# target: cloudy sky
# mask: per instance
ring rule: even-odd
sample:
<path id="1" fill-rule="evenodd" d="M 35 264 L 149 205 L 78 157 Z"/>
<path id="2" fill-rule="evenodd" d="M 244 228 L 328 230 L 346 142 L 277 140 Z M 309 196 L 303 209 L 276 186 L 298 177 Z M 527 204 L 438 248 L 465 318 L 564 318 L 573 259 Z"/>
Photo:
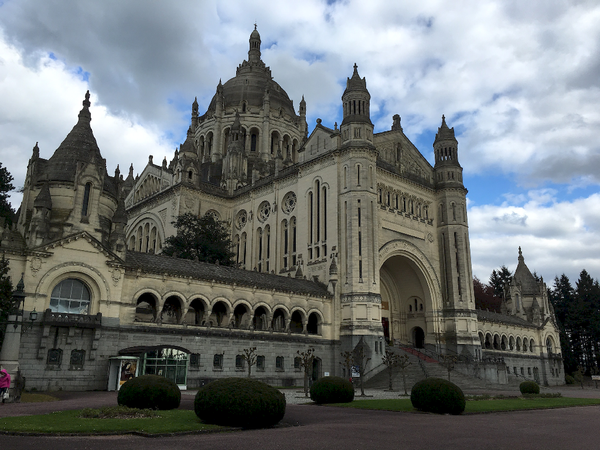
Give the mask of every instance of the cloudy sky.
<path id="1" fill-rule="evenodd" d="M 90 89 L 94 133 L 111 174 L 118 163 L 124 173 L 132 162 L 136 173 L 141 172 L 151 153 L 157 162 L 172 157 L 173 151 L 184 139 L 194 98 L 198 98 L 201 111 L 206 109 L 218 83 L 234 76 L 236 67 L 247 57 L 249 35 L 256 21 L 262 40 L 262 58 L 297 107 L 303 94 L 306 98 L 310 130 L 318 117 L 328 126 L 341 122 L 340 99 L 354 62 L 367 80 L 376 132 L 390 129 L 393 114 L 401 114 L 403 129 L 429 161 L 433 161 L 432 143 L 443 113 L 456 131 L 468 194 L 473 270 L 480 279 L 487 280 L 492 269 L 504 264 L 514 270 L 520 245 L 529 267 L 550 282 L 564 272 L 575 282 L 584 267 L 595 279 L 600 276 L 600 7 L 597 1 L 469 0 L 448 3 L 440 0 L 252 1 L 68 0 L 0 0 L 0 161 L 15 176 L 15 186 L 22 186 L 32 147 L 39 141 L 41 156 L 48 159 L 76 122 L 85 91 Z M 15 193 L 13 207 L 21 200 Z"/>

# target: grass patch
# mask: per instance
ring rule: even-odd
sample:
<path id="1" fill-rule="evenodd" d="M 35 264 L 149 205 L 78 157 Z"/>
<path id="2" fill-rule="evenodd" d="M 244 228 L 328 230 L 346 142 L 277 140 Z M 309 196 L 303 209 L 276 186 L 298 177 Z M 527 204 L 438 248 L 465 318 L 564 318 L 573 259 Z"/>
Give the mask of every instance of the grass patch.
<path id="1" fill-rule="evenodd" d="M 55 434 L 107 434 L 137 432 L 151 434 L 165 434 L 183 432 L 218 430 L 222 427 L 202 423 L 192 410 L 174 410 L 158 412 L 156 417 L 146 418 L 132 418 L 128 419 L 120 418 L 81 418 L 82 410 L 70 410 L 41 415 L 12 417 L 0 418 L 0 430 L 10 432 L 40 433 Z"/>
<path id="2" fill-rule="evenodd" d="M 58 401 L 59 399 L 53 396 L 47 394 L 35 393 L 29 393 L 23 392 L 21 398 L 21 403 L 28 403 L 47 402 Z"/>
<path id="3" fill-rule="evenodd" d="M 522 410 L 545 409 L 581 406 L 600 405 L 600 399 L 572 398 L 566 398 L 562 397 L 554 398 L 524 398 L 517 397 L 513 398 L 489 399 L 474 401 L 467 401 L 464 413 L 479 413 Z M 410 399 L 374 399 L 372 400 L 355 400 L 351 403 L 343 404 L 333 404 L 329 406 L 332 406 L 362 409 L 394 411 L 415 412 Z"/>

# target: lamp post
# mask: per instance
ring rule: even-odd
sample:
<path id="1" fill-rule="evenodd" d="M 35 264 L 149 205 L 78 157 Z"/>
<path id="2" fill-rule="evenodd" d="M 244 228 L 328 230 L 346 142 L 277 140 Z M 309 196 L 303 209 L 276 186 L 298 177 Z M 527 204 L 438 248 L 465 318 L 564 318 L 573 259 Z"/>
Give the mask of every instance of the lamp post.
<path id="1" fill-rule="evenodd" d="M 21 278 L 17 285 L 15 290 L 12 295 L 15 318 L 13 325 L 15 331 L 21 324 L 21 333 L 25 332 L 33 326 L 33 322 L 37 319 L 37 313 L 34 306 L 34 310 L 29 313 L 29 323 L 26 325 L 24 322 L 24 300 L 26 296 L 24 292 L 24 283 L 23 278 L 24 274 L 22 274 Z"/>
<path id="2" fill-rule="evenodd" d="M 37 312 L 31 311 L 28 324 L 24 326 L 23 322 L 24 302 L 26 296 L 24 290 L 23 274 L 12 296 L 12 310 L 6 323 L 14 325 L 11 327 L 7 327 L 6 330 L 0 353 L 0 364 L 14 377 L 19 367 L 19 354 L 21 347 L 21 337 L 24 331 L 32 327 L 33 323 L 37 318 Z"/>

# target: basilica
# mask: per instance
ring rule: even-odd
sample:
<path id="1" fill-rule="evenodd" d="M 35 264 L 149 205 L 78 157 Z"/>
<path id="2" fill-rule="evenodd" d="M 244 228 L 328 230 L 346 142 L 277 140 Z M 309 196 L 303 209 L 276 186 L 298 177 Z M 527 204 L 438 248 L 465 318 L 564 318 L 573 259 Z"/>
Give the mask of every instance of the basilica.
<path id="1" fill-rule="evenodd" d="M 370 94 L 357 66 L 351 67 L 341 99 L 342 122 L 317 120 L 312 130 L 306 122 L 307 104 L 303 97 L 296 107 L 261 58 L 261 37 L 256 29 L 250 34 L 248 56 L 237 68 L 235 76 L 219 86 L 204 113 L 194 99 L 187 136 L 170 160 L 155 161 L 151 155 L 141 174 L 109 173 L 91 128 L 92 102 L 87 92 L 76 125 L 47 160 L 36 143 L 28 165 L 22 201 L 15 226 L 2 228 L 0 249 L 9 261 L 13 285 L 22 280 L 22 313 L 11 316 L 0 355 L 0 364 L 12 372 L 20 367 L 30 389 L 117 389 L 127 378 L 142 374 L 161 374 L 184 388 L 196 388 L 215 378 L 248 374 L 246 350 L 254 349 L 252 376 L 276 385 L 302 385 L 301 352 L 314 348 L 312 376 L 347 375 L 341 354 L 350 350 L 365 349 L 364 376 L 371 379 L 383 370 L 382 357 L 388 344 L 398 351 L 440 360 L 452 354 L 456 361 L 456 372 L 497 385 L 531 379 L 550 386 L 564 382 L 558 330 L 544 282 L 532 276 L 519 249 L 517 270 L 506 288 L 501 311 L 480 311 L 475 305 L 466 200 L 457 140 L 443 115 L 433 144 L 435 160 L 433 167 L 404 133 L 399 114 L 390 118 L 390 130 L 375 133 L 370 117 Z M 176 233 L 173 222 L 182 214 L 210 215 L 226 224 L 231 234 L 235 265 L 229 266 L 175 258 L 160 254 L 165 240 Z"/>

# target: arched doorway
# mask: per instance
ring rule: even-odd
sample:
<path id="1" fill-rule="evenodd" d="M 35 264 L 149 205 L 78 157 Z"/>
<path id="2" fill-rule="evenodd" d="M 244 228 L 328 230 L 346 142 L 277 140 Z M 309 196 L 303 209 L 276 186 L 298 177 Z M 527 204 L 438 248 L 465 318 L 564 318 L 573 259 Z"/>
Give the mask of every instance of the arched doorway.
<path id="1" fill-rule="evenodd" d="M 420 327 L 416 327 L 413 329 L 412 338 L 412 342 L 414 347 L 417 348 L 424 348 L 425 340 L 425 334 L 422 328 Z"/>
<path id="2" fill-rule="evenodd" d="M 380 289 L 382 300 L 382 324 L 386 339 L 407 345 L 416 345 L 415 330 L 420 330 L 418 342 L 420 347 L 424 347 L 426 343 L 435 344 L 434 324 L 427 322 L 432 320 L 432 306 L 433 302 L 426 276 L 421 266 L 417 264 L 417 259 L 407 255 L 392 255 L 385 260 L 380 269 Z"/>

